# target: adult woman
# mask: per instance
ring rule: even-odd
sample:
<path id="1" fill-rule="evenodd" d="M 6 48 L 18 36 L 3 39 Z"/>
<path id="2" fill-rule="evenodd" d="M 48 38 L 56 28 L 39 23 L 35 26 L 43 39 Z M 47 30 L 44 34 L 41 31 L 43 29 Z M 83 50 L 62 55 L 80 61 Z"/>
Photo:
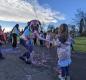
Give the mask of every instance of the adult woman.
<path id="1" fill-rule="evenodd" d="M 16 48 L 17 44 L 17 38 L 19 35 L 19 24 L 16 24 L 12 30 L 11 34 L 12 32 L 12 44 L 13 48 Z"/>

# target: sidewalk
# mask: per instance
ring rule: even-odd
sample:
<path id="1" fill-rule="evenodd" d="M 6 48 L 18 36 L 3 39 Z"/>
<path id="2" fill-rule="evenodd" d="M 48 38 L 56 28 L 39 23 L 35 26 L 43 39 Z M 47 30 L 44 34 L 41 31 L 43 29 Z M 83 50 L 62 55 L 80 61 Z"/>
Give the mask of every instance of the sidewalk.
<path id="1" fill-rule="evenodd" d="M 11 53 L 5 54 L 7 53 L 3 53 L 6 58 L 5 60 L 0 60 L 0 80 L 58 80 L 58 78 L 54 71 L 52 69 L 53 67 L 57 67 L 55 66 L 56 64 L 56 58 L 57 60 L 56 55 L 56 50 L 55 48 L 51 49 L 50 49 L 49 53 L 51 55 L 48 57 L 51 57 L 50 61 L 49 59 L 47 65 L 51 67 L 51 68 L 41 67 L 43 66 L 39 67 L 32 65 L 30 65 L 26 64 L 18 58 L 20 54 L 21 55 L 24 51 L 24 49 L 20 49 L 23 50 L 19 53 L 14 54 L 16 53 L 9 54 Z M 86 54 L 84 53 L 85 54 L 81 53 L 73 53 L 72 56 L 72 61 L 73 59 L 72 64 L 70 69 L 71 75 L 71 80 L 85 80 L 86 78 L 86 74 L 85 76 L 86 70 Z M 37 50 L 36 52 L 38 51 L 40 54 L 40 56 L 42 52 L 45 52 L 47 54 L 48 51 L 45 47 L 44 49 L 41 47 L 35 47 L 35 50 Z"/>

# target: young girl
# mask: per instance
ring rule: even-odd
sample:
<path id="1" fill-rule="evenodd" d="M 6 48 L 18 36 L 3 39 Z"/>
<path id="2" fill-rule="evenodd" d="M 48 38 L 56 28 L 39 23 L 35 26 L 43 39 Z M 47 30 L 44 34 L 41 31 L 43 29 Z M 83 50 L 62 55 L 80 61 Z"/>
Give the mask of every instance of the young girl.
<path id="1" fill-rule="evenodd" d="M 29 24 L 26 25 L 29 27 L 25 28 L 25 29 L 23 33 L 20 38 L 20 44 L 26 48 L 27 50 L 21 57 L 20 55 L 20 59 L 24 60 L 27 64 L 31 64 L 30 55 L 32 53 L 33 49 L 33 39 L 31 38 L 32 36 L 32 32 L 30 28 Z"/>
<path id="2" fill-rule="evenodd" d="M 70 80 L 69 73 L 69 67 L 71 63 L 71 44 L 70 37 L 68 32 L 68 28 L 67 24 L 61 24 L 60 28 L 59 29 L 57 41 L 57 48 L 58 62 L 58 66 L 60 67 L 61 73 L 58 77 L 61 79 L 59 80 Z"/>
<path id="3" fill-rule="evenodd" d="M 20 58 L 20 59 L 24 60 L 27 64 L 31 64 L 32 63 L 31 58 L 31 54 L 33 51 L 34 44 L 33 41 L 34 36 L 36 36 L 38 39 L 43 40 L 49 41 L 45 39 L 44 39 L 41 37 L 40 36 L 38 30 L 38 26 L 40 25 L 36 24 L 34 25 L 36 26 L 30 25 L 28 23 L 28 27 L 27 28 L 22 35 L 20 40 L 20 44 L 24 46 L 27 50 L 28 51 L 24 53 Z M 34 27 L 35 27 L 35 28 L 34 29 Z"/>
<path id="4" fill-rule="evenodd" d="M 49 31 L 48 33 L 47 31 L 46 40 L 48 40 L 50 41 L 51 39 L 51 32 Z M 50 47 L 50 43 L 47 41 L 46 42 L 45 44 L 48 49 Z"/>

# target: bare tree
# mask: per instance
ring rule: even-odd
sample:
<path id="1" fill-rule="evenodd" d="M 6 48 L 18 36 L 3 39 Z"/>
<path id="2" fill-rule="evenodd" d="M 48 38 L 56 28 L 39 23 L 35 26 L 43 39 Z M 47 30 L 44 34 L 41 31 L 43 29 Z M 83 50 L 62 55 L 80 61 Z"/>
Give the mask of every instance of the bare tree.
<path id="1" fill-rule="evenodd" d="M 79 28 L 79 33 L 82 34 L 85 30 L 86 32 L 86 12 L 85 12 L 80 9 L 78 9 L 76 14 L 75 15 L 75 19 L 74 20 Z"/>

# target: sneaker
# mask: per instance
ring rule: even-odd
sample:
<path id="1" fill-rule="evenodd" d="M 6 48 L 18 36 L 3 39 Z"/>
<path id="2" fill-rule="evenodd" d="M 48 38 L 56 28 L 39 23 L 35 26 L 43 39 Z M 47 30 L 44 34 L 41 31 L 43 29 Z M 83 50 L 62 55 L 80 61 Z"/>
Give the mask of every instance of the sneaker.
<path id="1" fill-rule="evenodd" d="M 63 77 L 60 75 L 58 75 L 59 80 L 65 80 L 65 77 Z"/>
<path id="2" fill-rule="evenodd" d="M 32 64 L 31 61 L 25 61 L 26 64 Z"/>
<path id="3" fill-rule="evenodd" d="M 61 77 L 61 75 L 58 75 L 59 80 Z"/>
<path id="4" fill-rule="evenodd" d="M 67 75 L 66 80 L 70 80 L 70 76 L 68 76 Z"/>
<path id="5" fill-rule="evenodd" d="M 26 64 L 32 64 L 30 60 L 26 58 L 25 61 Z"/>
<path id="6" fill-rule="evenodd" d="M 61 80 L 65 80 L 65 78 L 63 77 L 61 78 L 59 79 Z"/>
<path id="7" fill-rule="evenodd" d="M 1 60 L 5 59 L 2 55 L 0 58 Z"/>
<path id="8" fill-rule="evenodd" d="M 22 57 L 18 57 L 22 60 L 24 61 L 26 60 Z"/>

